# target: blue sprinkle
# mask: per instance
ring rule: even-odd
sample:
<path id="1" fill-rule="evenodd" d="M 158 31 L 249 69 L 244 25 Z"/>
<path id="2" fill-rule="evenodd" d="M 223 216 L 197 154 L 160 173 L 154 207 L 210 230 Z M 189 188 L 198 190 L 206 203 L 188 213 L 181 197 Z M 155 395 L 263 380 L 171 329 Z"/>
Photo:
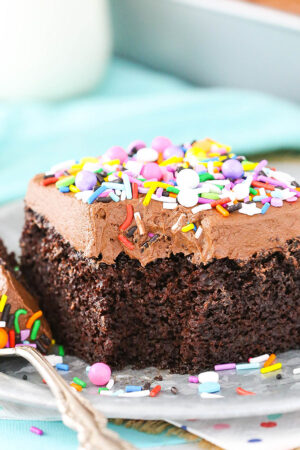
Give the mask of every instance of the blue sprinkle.
<path id="1" fill-rule="evenodd" d="M 262 439 L 256 438 L 252 438 L 254 439 L 249 439 L 248 442 L 251 443 L 262 442 Z"/>
<path id="2" fill-rule="evenodd" d="M 253 363 L 248 363 L 236 364 L 236 370 L 243 370 L 258 369 L 260 368 L 260 364 L 255 362 Z"/>
<path id="3" fill-rule="evenodd" d="M 91 195 L 88 199 L 88 204 L 92 204 L 100 194 L 106 190 L 107 190 L 107 187 L 102 185 L 103 186 L 101 186 L 95 191 Z"/>
<path id="4" fill-rule="evenodd" d="M 261 210 L 261 214 L 265 214 L 269 208 L 270 207 L 270 203 L 268 202 L 266 203 L 265 203 Z"/>
<path id="5" fill-rule="evenodd" d="M 57 370 L 68 371 L 69 371 L 69 365 L 67 364 L 61 363 L 57 363 L 55 367 L 56 367 Z"/>
<path id="6" fill-rule="evenodd" d="M 200 163 L 214 161 L 219 161 L 219 157 L 214 157 L 212 158 L 207 158 L 200 161 Z"/>
<path id="7" fill-rule="evenodd" d="M 187 430 L 187 426 L 183 425 L 182 424 L 181 429 L 186 431 Z"/>
<path id="8" fill-rule="evenodd" d="M 59 191 L 63 193 L 67 193 L 71 191 L 70 190 L 68 186 L 63 186 L 59 188 Z"/>
<path id="9" fill-rule="evenodd" d="M 280 190 L 276 190 L 271 192 L 271 197 L 275 198 L 279 198 L 282 199 L 283 195 L 282 197 L 282 192 Z"/>
<path id="10" fill-rule="evenodd" d="M 206 383 L 201 383 L 198 388 L 199 393 L 204 393 L 202 392 L 209 393 L 215 393 L 220 391 L 220 384 L 216 382 L 204 382 Z"/>
<path id="11" fill-rule="evenodd" d="M 115 193 L 111 192 L 110 194 L 109 192 L 109 197 L 115 202 L 119 202 L 120 200 L 120 199 Z"/>
<path id="12" fill-rule="evenodd" d="M 123 184 L 112 182 L 104 182 L 103 181 L 102 186 L 104 186 L 108 189 L 121 190 L 125 190 L 125 185 Z"/>
<path id="13" fill-rule="evenodd" d="M 258 202 L 259 202 L 265 198 L 265 196 L 261 196 L 257 195 L 253 197 L 253 201 Z"/>
<path id="14" fill-rule="evenodd" d="M 128 385 L 125 388 L 125 392 L 133 392 L 142 391 L 142 386 Z"/>

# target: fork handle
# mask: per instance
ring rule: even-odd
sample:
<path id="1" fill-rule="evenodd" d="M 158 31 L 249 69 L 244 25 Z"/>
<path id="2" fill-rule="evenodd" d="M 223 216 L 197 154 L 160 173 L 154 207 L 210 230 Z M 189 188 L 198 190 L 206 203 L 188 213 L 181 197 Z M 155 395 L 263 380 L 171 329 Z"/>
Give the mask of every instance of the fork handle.
<path id="1" fill-rule="evenodd" d="M 43 357 L 41 353 L 34 348 L 29 346 L 19 346 L 14 349 L 16 355 L 20 356 L 29 361 L 37 370 L 50 388 L 56 399 L 58 408 L 61 414 L 64 424 L 78 433 L 79 448 L 86 450 L 130 450 L 135 448 L 132 445 L 120 439 L 118 435 L 107 428 L 107 420 L 104 415 L 94 408 L 90 403 L 71 388 L 53 368 L 47 360 Z"/>

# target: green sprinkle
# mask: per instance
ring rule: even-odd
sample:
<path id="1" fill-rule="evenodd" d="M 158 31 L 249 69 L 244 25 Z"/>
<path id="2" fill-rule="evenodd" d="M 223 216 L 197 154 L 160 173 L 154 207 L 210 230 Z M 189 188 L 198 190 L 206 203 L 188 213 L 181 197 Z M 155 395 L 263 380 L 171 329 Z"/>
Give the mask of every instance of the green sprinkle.
<path id="1" fill-rule="evenodd" d="M 15 266 L 14 269 L 15 273 L 16 272 L 20 270 L 20 267 L 19 266 Z"/>
<path id="2" fill-rule="evenodd" d="M 73 378 L 73 382 L 84 388 L 87 386 L 87 383 L 80 379 L 81 378 L 75 377 Z"/>
<path id="3" fill-rule="evenodd" d="M 209 180 L 214 180 L 214 176 L 208 173 L 203 173 L 205 174 L 199 174 L 199 178 L 200 182 L 203 182 Z"/>
<path id="4" fill-rule="evenodd" d="M 258 193 L 259 192 L 255 189 L 251 187 L 250 186 L 249 190 L 252 195 L 257 195 Z"/>
<path id="5" fill-rule="evenodd" d="M 105 387 L 99 387 L 98 392 L 100 393 L 102 391 L 107 391 L 109 390 Z"/>
<path id="6" fill-rule="evenodd" d="M 218 194 L 214 193 L 202 193 L 201 196 L 203 198 L 216 200 L 220 198 L 220 196 Z"/>
<path id="7" fill-rule="evenodd" d="M 20 328 L 18 320 L 20 315 L 27 314 L 27 310 L 23 309 L 19 309 L 15 312 L 14 323 L 15 331 L 17 334 L 20 333 Z"/>
<path id="8" fill-rule="evenodd" d="M 72 175 L 72 176 L 67 177 L 60 180 L 56 182 L 56 187 L 58 188 L 62 187 L 66 187 L 70 185 L 75 183 L 75 176 Z"/>
<path id="9" fill-rule="evenodd" d="M 99 173 L 103 172 L 103 168 L 99 168 L 98 170 L 94 171 L 94 173 Z"/>
<path id="10" fill-rule="evenodd" d="M 181 191 L 177 188 L 175 187 L 170 187 L 172 186 L 166 188 L 167 193 L 168 192 L 171 192 L 177 194 Z"/>
<path id="11" fill-rule="evenodd" d="M 33 325 L 31 330 L 30 339 L 31 340 L 35 340 L 37 339 L 37 335 L 41 324 L 41 321 L 40 320 L 36 320 Z"/>
<path id="12" fill-rule="evenodd" d="M 224 185 L 214 184 L 214 186 L 217 186 L 221 191 L 224 187 Z"/>
<path id="13" fill-rule="evenodd" d="M 63 356 L 61 357 L 65 356 L 65 354 L 64 347 L 61 345 L 59 345 L 58 348 L 58 352 L 59 356 Z"/>

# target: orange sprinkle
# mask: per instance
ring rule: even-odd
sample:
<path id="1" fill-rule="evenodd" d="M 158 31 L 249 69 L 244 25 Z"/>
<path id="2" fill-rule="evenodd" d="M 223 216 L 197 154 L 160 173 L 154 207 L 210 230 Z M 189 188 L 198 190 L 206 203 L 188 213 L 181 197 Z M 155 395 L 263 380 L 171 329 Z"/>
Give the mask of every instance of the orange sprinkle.
<path id="1" fill-rule="evenodd" d="M 267 367 L 271 365 L 272 365 L 276 358 L 276 355 L 275 354 L 271 354 L 269 357 L 264 363 L 263 367 Z"/>
<path id="2" fill-rule="evenodd" d="M 170 192 L 169 195 L 169 197 L 176 198 L 177 198 L 177 194 L 175 193 Z"/>
<path id="3" fill-rule="evenodd" d="M 228 217 L 229 216 L 229 212 L 222 206 L 219 204 L 217 205 L 216 206 L 216 210 L 225 217 Z"/>
<path id="4" fill-rule="evenodd" d="M 137 199 L 138 197 L 138 184 L 136 183 L 132 183 L 132 193 L 133 199 Z"/>
<path id="5" fill-rule="evenodd" d="M 126 210 L 127 212 L 125 220 L 120 227 L 121 232 L 122 231 L 125 231 L 130 225 L 133 219 L 134 210 L 132 205 L 131 204 L 127 204 L 126 206 Z"/>
<path id="6" fill-rule="evenodd" d="M 125 246 L 126 247 L 131 250 L 135 249 L 134 248 L 134 245 L 124 236 L 121 234 L 120 235 L 119 233 L 118 238 Z"/>
<path id="7" fill-rule="evenodd" d="M 216 207 L 218 205 L 222 205 L 230 202 L 231 200 L 228 196 L 227 198 L 219 199 L 214 201 L 210 204 L 212 208 L 213 207 Z"/>
<path id="8" fill-rule="evenodd" d="M 58 178 L 56 177 L 48 177 L 50 178 L 45 178 L 42 183 L 44 187 L 45 186 L 49 186 L 48 185 L 56 183 L 58 180 Z"/>
<path id="9" fill-rule="evenodd" d="M 150 392 L 150 397 L 154 397 L 161 391 L 161 387 L 160 385 L 156 385 Z"/>
<path id="10" fill-rule="evenodd" d="M 40 318 L 43 314 L 41 310 L 38 311 L 31 316 L 28 320 L 26 324 L 26 328 L 29 329 L 31 329 L 32 326 L 35 321 L 36 320 Z"/>
<path id="11" fill-rule="evenodd" d="M 71 385 L 70 386 L 74 388 L 79 392 L 82 391 L 82 387 L 79 385 L 73 382 L 69 384 Z"/>
<path id="12" fill-rule="evenodd" d="M 236 390 L 237 394 L 242 395 L 257 395 L 254 392 L 250 391 L 248 391 L 240 387 L 237 387 Z"/>
<path id="13" fill-rule="evenodd" d="M 159 154 L 158 158 L 156 162 L 158 163 L 156 164 L 159 164 L 163 162 L 163 155 L 160 151 Z"/>

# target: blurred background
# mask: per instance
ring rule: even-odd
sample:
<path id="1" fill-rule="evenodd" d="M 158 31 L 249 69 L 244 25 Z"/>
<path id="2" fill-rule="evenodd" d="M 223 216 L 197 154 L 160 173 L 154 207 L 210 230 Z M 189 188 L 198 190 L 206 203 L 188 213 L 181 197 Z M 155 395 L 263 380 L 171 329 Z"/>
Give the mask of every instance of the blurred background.
<path id="1" fill-rule="evenodd" d="M 299 171 L 300 127 L 300 0 L 42 0 L 1 0 L 0 5 L 0 173 L 1 177 L 0 203 L 8 202 L 23 196 L 30 177 L 60 160 L 100 154 L 113 145 L 127 146 L 133 139 L 142 139 L 149 143 L 155 135 L 167 135 L 177 144 L 199 138 L 210 137 L 233 146 L 235 151 L 258 158 L 267 152 L 272 160 L 280 160 L 281 167 Z"/>

